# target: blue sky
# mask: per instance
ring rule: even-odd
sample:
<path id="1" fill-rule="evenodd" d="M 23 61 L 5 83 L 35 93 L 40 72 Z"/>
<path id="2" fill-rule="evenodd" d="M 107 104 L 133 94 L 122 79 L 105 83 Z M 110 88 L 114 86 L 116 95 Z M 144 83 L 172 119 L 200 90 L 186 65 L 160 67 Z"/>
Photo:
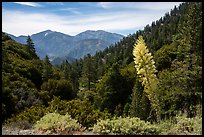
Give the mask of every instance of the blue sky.
<path id="1" fill-rule="evenodd" d="M 151 23 L 159 19 L 176 6 L 182 3 L 180 2 L 2 2 L 2 27 L 3 31 L 12 34 L 16 36 L 23 35 L 31 35 L 35 33 L 50 29 L 51 30 L 64 33 L 70 35 L 74 36 L 81 32 L 88 30 L 104 30 L 109 32 L 118 33 L 126 36 L 126 35 L 134 33 L 138 30 L 143 29 L 146 25 Z"/>

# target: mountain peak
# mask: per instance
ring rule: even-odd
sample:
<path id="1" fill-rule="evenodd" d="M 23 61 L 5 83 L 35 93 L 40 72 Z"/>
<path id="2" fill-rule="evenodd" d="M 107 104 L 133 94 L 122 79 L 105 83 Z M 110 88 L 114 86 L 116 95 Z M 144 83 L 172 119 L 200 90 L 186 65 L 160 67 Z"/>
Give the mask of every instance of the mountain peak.
<path id="1" fill-rule="evenodd" d="M 43 35 L 54 32 L 55 31 L 49 30 L 44 30 L 46 31 L 42 31 L 32 35 L 33 36 L 38 35 L 40 35 L 38 34 Z"/>
<path id="2" fill-rule="evenodd" d="M 103 30 L 102 30 L 96 30 L 96 32 L 102 32 L 111 33 Z"/>
<path id="3" fill-rule="evenodd" d="M 32 39 L 35 44 L 36 52 L 37 54 L 41 59 L 45 57 L 45 55 L 52 55 L 52 57 L 59 57 L 68 56 L 73 58 L 77 58 L 77 59 L 82 57 L 88 53 L 93 54 L 97 51 L 102 50 L 114 43 L 119 41 L 123 36 L 109 32 L 108 32 L 101 30 L 87 30 L 75 36 L 71 36 L 60 32 L 50 30 L 46 30 L 32 35 L 31 36 Z M 15 40 L 25 44 L 26 42 L 26 37 L 13 37 Z"/>
<path id="4" fill-rule="evenodd" d="M 47 33 L 52 32 L 54 31 L 48 29 L 48 30 L 43 31 L 41 32 Z"/>
<path id="5" fill-rule="evenodd" d="M 43 32 L 45 33 L 44 36 L 49 35 L 47 34 L 54 32 L 50 30 L 47 30 Z"/>
<path id="6" fill-rule="evenodd" d="M 50 33 L 55 32 L 51 30 L 47 30 L 40 32 L 45 35 L 43 36 L 45 36 Z"/>
<path id="7" fill-rule="evenodd" d="M 102 30 L 87 30 L 83 32 L 80 33 L 89 32 L 105 32 L 109 33 L 109 32 Z"/>

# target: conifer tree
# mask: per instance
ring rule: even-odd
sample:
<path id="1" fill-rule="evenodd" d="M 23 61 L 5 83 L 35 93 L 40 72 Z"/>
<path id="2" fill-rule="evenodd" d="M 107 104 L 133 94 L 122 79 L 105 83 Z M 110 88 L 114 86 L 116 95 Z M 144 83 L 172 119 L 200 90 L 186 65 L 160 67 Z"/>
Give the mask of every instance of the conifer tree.
<path id="1" fill-rule="evenodd" d="M 70 80 L 68 79 L 70 79 L 71 67 L 71 66 L 67 60 L 64 62 L 63 61 L 63 65 L 64 79 Z"/>
<path id="2" fill-rule="evenodd" d="M 91 87 L 91 82 L 93 82 L 95 80 L 96 76 L 94 65 L 93 63 L 94 63 L 92 58 L 90 54 L 89 54 L 85 57 L 82 70 L 82 79 L 83 79 L 85 83 L 87 83 L 86 85 L 88 88 L 89 91 Z"/>
<path id="3" fill-rule="evenodd" d="M 133 88 L 132 95 L 132 100 L 130 108 L 130 115 L 136 117 L 138 117 L 144 120 L 145 118 L 146 120 L 149 114 L 150 113 L 145 110 L 149 109 L 149 102 L 146 101 L 148 100 L 147 97 L 144 95 L 147 95 L 143 92 L 143 88 L 141 84 L 138 79 L 137 77 L 136 80 L 135 84 Z"/>
<path id="4" fill-rule="evenodd" d="M 48 79 L 50 79 L 52 77 L 53 73 L 52 69 L 52 65 L 49 60 L 49 57 L 46 55 L 44 62 L 43 75 L 42 76 L 44 81 L 48 81 Z"/>
<path id="5" fill-rule="evenodd" d="M 77 69 L 75 65 L 71 65 L 66 59 L 65 63 L 64 61 L 62 65 L 63 69 L 62 67 L 63 71 L 64 79 L 68 80 L 72 83 L 73 89 L 76 93 L 78 91 L 79 83 L 78 81 L 79 77 L 77 71 Z"/>
<path id="6" fill-rule="evenodd" d="M 27 42 L 28 49 L 34 52 L 35 52 L 35 49 L 34 44 L 30 36 L 28 35 L 27 39 L 26 43 Z"/>

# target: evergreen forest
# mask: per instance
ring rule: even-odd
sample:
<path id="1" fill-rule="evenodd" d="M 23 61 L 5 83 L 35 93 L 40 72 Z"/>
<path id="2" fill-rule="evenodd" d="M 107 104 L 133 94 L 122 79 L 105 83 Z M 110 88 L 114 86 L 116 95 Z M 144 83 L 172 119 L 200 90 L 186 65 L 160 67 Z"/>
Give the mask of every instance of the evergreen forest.
<path id="1" fill-rule="evenodd" d="M 154 134 L 175 135 L 202 135 L 202 2 L 184 2 L 167 13 L 159 19 L 144 27 L 144 29 L 128 35 L 118 42 L 93 55 L 88 54 L 83 58 L 71 62 L 65 61 L 60 65 L 52 65 L 47 55 L 43 61 L 39 59 L 35 52 L 35 45 L 29 35 L 27 39 L 27 44 L 22 44 L 18 43 L 9 37 L 6 32 L 2 32 L 2 114 L 1 119 L 2 125 L 7 125 L 24 129 L 34 128 L 48 134 L 56 133 L 59 134 L 68 134 L 74 131 L 87 131 L 99 134 L 128 135 L 150 135 Z"/>

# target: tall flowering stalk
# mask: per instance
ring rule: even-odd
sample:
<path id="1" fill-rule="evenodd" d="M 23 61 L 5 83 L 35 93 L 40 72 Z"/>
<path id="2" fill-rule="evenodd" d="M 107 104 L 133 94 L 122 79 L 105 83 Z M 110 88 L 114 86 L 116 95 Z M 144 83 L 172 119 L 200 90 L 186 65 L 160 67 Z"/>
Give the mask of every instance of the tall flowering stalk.
<path id="1" fill-rule="evenodd" d="M 157 98 L 156 92 L 157 88 L 158 80 L 155 74 L 157 71 L 155 65 L 154 65 L 155 63 L 151 54 L 147 48 L 146 47 L 145 42 L 142 36 L 139 36 L 138 39 L 134 45 L 133 53 L 135 65 L 136 70 L 139 77 L 139 81 L 141 82 L 144 87 L 144 91 L 147 95 L 148 99 L 149 99 L 153 109 L 155 110 L 157 118 L 157 121 L 161 120 L 160 119 L 160 107 L 159 102 Z"/>

